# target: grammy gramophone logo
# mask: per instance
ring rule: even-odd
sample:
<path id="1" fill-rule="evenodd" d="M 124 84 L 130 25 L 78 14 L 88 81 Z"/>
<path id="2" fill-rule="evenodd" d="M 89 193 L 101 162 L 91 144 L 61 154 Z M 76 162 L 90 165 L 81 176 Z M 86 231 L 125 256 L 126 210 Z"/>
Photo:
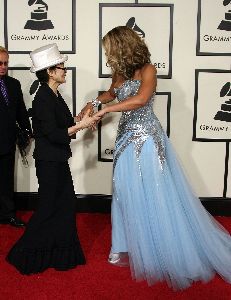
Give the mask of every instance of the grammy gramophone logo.
<path id="1" fill-rule="evenodd" d="M 231 98 L 227 100 L 221 105 L 221 110 L 218 111 L 213 119 L 227 122 L 231 122 Z M 220 93 L 220 97 L 230 97 L 231 95 L 231 82 L 227 82 L 221 89 Z"/>
<path id="2" fill-rule="evenodd" d="M 31 96 L 35 94 L 37 91 L 40 85 L 39 81 L 37 78 L 31 85 L 29 91 L 29 93 Z M 28 108 L 28 114 L 31 119 L 32 116 L 32 108 Z"/>
<path id="3" fill-rule="evenodd" d="M 225 19 L 223 19 L 220 23 L 218 27 L 219 30 L 231 31 L 231 9 L 229 9 L 225 14 Z M 224 0 L 223 3 L 224 6 L 228 6 L 227 5 L 231 4 L 231 0 Z"/>
<path id="4" fill-rule="evenodd" d="M 138 25 L 137 25 L 135 21 L 135 17 L 132 17 L 127 21 L 126 26 L 127 26 L 135 31 L 141 38 L 145 38 L 145 34 L 143 30 L 140 29 Z"/>
<path id="5" fill-rule="evenodd" d="M 44 1 L 40 0 L 29 0 L 28 3 L 28 5 L 32 7 L 31 18 L 31 19 L 27 21 L 24 27 L 24 29 L 36 30 L 41 31 L 39 30 L 44 30 L 53 29 L 54 27 L 51 21 L 52 20 L 47 19 L 48 6 Z"/>

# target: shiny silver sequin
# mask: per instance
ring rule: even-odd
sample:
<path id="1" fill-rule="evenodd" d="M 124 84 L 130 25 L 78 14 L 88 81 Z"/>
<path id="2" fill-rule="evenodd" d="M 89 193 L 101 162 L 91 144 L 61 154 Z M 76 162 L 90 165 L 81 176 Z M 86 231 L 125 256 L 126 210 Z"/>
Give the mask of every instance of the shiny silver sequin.
<path id="1" fill-rule="evenodd" d="M 139 157 L 143 146 L 146 140 L 150 137 L 152 137 L 157 149 L 158 156 L 161 170 L 163 169 L 163 165 L 166 157 L 165 152 L 164 133 L 159 121 L 155 115 L 153 111 L 154 94 L 147 103 L 146 105 L 136 110 L 126 111 L 122 112 L 122 115 L 119 122 L 116 141 L 116 146 L 114 154 L 114 168 L 121 154 L 126 148 L 129 144 L 133 143 L 135 150 L 138 164 L 139 162 Z M 140 80 L 127 80 L 120 87 L 115 89 L 115 91 L 118 101 L 120 102 L 131 96 L 136 95 L 140 86 Z"/>

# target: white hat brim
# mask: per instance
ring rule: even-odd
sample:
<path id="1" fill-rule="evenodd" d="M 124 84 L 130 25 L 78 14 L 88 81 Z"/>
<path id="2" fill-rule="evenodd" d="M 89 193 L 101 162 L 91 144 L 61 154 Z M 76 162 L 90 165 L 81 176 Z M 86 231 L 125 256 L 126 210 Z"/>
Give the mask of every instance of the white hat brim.
<path id="1" fill-rule="evenodd" d="M 60 64 L 68 60 L 68 56 L 66 55 L 61 55 L 63 56 L 59 59 L 51 62 L 48 62 L 46 65 L 40 66 L 37 68 L 36 69 L 33 65 L 30 69 L 30 72 L 35 73 L 38 71 L 43 70 L 56 65 L 59 64 Z"/>

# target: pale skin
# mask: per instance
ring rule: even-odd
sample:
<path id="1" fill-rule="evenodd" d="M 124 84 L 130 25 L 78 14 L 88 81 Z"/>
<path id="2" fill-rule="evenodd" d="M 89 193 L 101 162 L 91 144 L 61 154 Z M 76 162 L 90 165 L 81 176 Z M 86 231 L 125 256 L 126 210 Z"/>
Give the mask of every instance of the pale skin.
<path id="1" fill-rule="evenodd" d="M 64 64 L 58 64 L 54 70 L 48 69 L 47 70 L 49 76 L 48 85 L 53 91 L 57 96 L 58 94 L 58 86 L 61 84 L 66 82 L 66 69 L 64 68 Z M 90 127 L 94 128 L 96 122 L 101 118 L 98 116 L 90 116 L 91 112 L 89 109 L 86 109 L 81 119 L 81 121 L 77 122 L 75 125 L 68 128 L 68 135 L 70 136 L 85 128 Z M 74 117 L 74 120 L 77 121 L 77 117 Z"/>
<path id="2" fill-rule="evenodd" d="M 156 77 L 156 71 L 155 67 L 151 64 L 145 64 L 141 69 L 137 70 L 134 75 L 133 80 L 140 80 L 141 84 L 139 89 L 136 95 L 129 97 L 120 103 L 116 103 L 112 105 L 106 106 L 101 110 L 94 114 L 94 116 L 102 118 L 106 113 L 128 111 L 137 109 L 145 105 L 156 90 L 156 86 L 157 82 Z M 109 90 L 100 95 L 98 98 L 104 105 L 114 100 L 117 97 L 114 93 L 114 88 L 120 87 L 126 80 L 120 77 L 116 78 L 118 79 L 113 78 Z M 81 118 L 85 111 L 92 108 L 90 101 L 83 109 L 78 116 Z"/>
<path id="3" fill-rule="evenodd" d="M 0 52 L 0 78 L 1 78 L 7 74 L 9 59 L 8 53 L 4 52 Z"/>

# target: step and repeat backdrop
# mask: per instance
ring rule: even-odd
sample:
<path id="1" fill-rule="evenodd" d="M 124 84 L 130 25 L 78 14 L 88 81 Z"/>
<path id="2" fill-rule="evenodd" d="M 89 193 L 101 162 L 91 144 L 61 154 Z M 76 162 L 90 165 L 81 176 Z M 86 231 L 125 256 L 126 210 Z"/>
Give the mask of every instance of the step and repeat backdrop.
<path id="1" fill-rule="evenodd" d="M 29 72 L 31 62 L 28 54 L 36 48 L 56 41 L 61 52 L 67 54 L 69 58 L 66 64 L 68 68 L 67 82 L 59 88 L 74 116 L 81 110 L 85 103 L 109 88 L 110 84 L 110 70 L 107 66 L 101 43 L 102 37 L 115 26 L 126 25 L 136 31 L 147 43 L 151 53 L 152 63 L 157 67 L 158 85 L 154 106 L 154 110 L 171 141 L 179 159 L 198 197 L 216 197 L 227 198 L 231 197 L 231 164 L 230 160 L 231 120 L 231 0 L 200 0 L 184 1 L 180 0 L 146 1 L 46 0 L 0 0 L 0 44 L 8 49 L 10 57 L 9 75 L 20 80 L 26 105 L 29 113 L 38 85 L 35 75 Z M 76 193 L 85 194 L 112 194 L 112 167 L 114 143 L 120 113 L 114 113 L 104 118 L 96 131 L 87 130 L 78 133 L 72 143 L 73 156 L 70 161 Z M 18 153 L 15 174 L 16 178 L 15 189 L 19 192 L 36 192 L 38 187 L 33 157 L 33 143 L 28 151 L 29 168 L 24 166 Z"/>

